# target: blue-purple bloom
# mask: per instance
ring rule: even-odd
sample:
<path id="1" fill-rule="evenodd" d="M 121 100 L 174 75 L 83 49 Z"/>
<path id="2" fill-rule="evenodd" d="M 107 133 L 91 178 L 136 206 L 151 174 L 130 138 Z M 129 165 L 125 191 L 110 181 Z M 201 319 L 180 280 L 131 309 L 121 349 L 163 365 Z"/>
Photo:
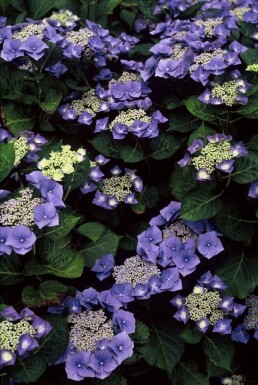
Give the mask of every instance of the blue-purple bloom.
<path id="1" fill-rule="evenodd" d="M 46 226 L 50 227 L 57 226 L 59 223 L 59 219 L 58 214 L 54 205 L 51 201 L 50 203 L 45 203 L 34 207 L 34 218 L 35 222 L 39 229 L 40 229 Z"/>
<path id="2" fill-rule="evenodd" d="M 35 60 L 37 61 L 38 60 L 44 55 L 44 50 L 49 48 L 48 47 L 47 44 L 44 43 L 41 39 L 34 35 L 31 35 L 26 41 L 20 45 L 19 49 L 22 51 L 24 51 L 31 57 Z"/>
<path id="3" fill-rule="evenodd" d="M 216 231 L 211 231 L 204 234 L 199 235 L 197 248 L 200 253 L 206 258 L 209 259 L 218 254 L 224 250 L 224 248 L 220 240 L 217 235 Z"/>
<path id="4" fill-rule="evenodd" d="M 23 255 L 30 251 L 36 240 L 36 237 L 34 233 L 26 226 L 22 224 L 20 224 L 13 229 L 8 240 L 6 241 L 6 245 L 12 247 L 14 251 L 18 254 L 22 254 Z"/>
<path id="5" fill-rule="evenodd" d="M 232 329 L 231 326 L 232 320 L 230 319 L 225 319 L 219 318 L 214 325 L 213 329 L 213 333 L 214 332 L 224 335 L 229 334 L 231 334 Z"/>
<path id="6" fill-rule="evenodd" d="M 112 254 L 108 254 L 106 255 L 100 259 L 97 259 L 94 265 L 91 269 L 91 271 L 95 272 L 98 279 L 102 281 L 104 279 L 111 275 L 112 270 L 115 264 L 114 256 Z"/>

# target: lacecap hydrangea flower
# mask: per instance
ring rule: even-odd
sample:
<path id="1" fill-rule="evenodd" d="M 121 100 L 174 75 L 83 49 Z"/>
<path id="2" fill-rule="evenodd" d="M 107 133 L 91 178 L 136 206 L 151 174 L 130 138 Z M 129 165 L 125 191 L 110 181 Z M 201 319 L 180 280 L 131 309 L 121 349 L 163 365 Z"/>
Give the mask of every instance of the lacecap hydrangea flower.
<path id="1" fill-rule="evenodd" d="M 196 175 L 196 179 L 200 181 L 210 180 L 212 174 L 216 171 L 223 172 L 229 174 L 233 172 L 235 159 L 247 155 L 247 150 L 242 141 L 231 143 L 233 136 L 217 133 L 213 135 L 207 136 L 207 143 L 200 139 L 195 139 L 188 148 L 188 152 L 184 157 L 184 158 L 177 162 L 181 168 L 192 164 L 197 171 Z"/>
<path id="2" fill-rule="evenodd" d="M 170 302 L 178 309 L 173 317 L 185 324 L 189 321 L 194 321 L 198 330 L 204 333 L 210 331 L 224 335 L 232 333 L 232 339 L 235 340 L 235 332 L 238 327 L 232 331 L 232 317 L 236 318 L 242 314 L 245 310 L 246 306 L 236 302 L 233 296 L 222 296 L 222 293 L 226 286 L 218 276 L 214 275 L 213 277 L 209 270 L 200 277 L 197 284 L 193 288 L 192 292 L 185 297 L 179 296 L 174 297 Z M 246 341 L 238 341 L 242 343 Z"/>
<path id="3" fill-rule="evenodd" d="M 6 195 L 3 201 L 0 205 L 0 254 L 6 254 L 10 255 L 12 251 L 23 255 L 30 251 L 36 241 L 36 236 L 33 231 L 36 225 L 40 229 L 46 226 L 49 227 L 57 226 L 59 222 L 58 210 L 65 206 L 62 200 L 63 196 L 63 190 L 62 186 L 50 178 L 44 176 L 40 171 L 35 171 L 25 176 L 30 186 L 18 190 L 14 195 Z"/>
<path id="4" fill-rule="evenodd" d="M 111 313 L 107 307 L 103 308 L 100 295 L 95 289 L 90 288 L 80 292 L 78 291 L 75 298 L 68 298 L 66 301 L 66 307 L 68 307 L 69 313 L 67 321 L 70 326 L 70 335 L 68 349 L 60 361 L 65 362 L 65 369 L 68 378 L 77 381 L 92 377 L 103 379 L 107 377 L 126 359 L 132 356 L 134 344 L 128 334 L 135 333 L 135 319 L 133 313 L 120 309 L 113 309 Z M 109 301 L 105 300 L 106 304 Z"/>
<path id="5" fill-rule="evenodd" d="M 48 334 L 52 329 L 51 324 L 38 316 L 31 310 L 29 308 L 25 308 L 19 313 L 12 307 L 10 306 L 1 311 L 0 314 L 3 319 L 0 323 L 0 369 L 6 366 L 11 366 L 15 364 L 17 358 L 23 359 L 29 356 L 31 351 L 32 351 L 40 346 L 40 338 Z"/>
<path id="6" fill-rule="evenodd" d="M 135 175 L 137 170 L 133 170 L 125 168 L 123 172 L 117 165 L 110 169 L 111 177 L 106 177 L 104 173 L 101 171 L 100 166 L 106 164 L 109 160 L 103 157 L 98 156 L 97 161 L 93 162 L 87 179 L 81 187 L 81 193 L 86 194 L 96 190 L 92 203 L 106 209 L 114 209 L 121 203 L 130 204 L 134 204 L 138 203 L 136 194 L 141 192 L 143 188 L 143 183 L 139 176 Z"/>
<path id="7" fill-rule="evenodd" d="M 208 259 L 212 258 L 224 250 L 223 246 L 216 231 L 212 226 L 211 222 L 206 220 L 193 222 L 187 220 L 177 219 L 180 214 L 181 203 L 173 200 L 170 204 L 161 210 L 159 215 L 151 219 L 149 223 L 151 226 L 138 236 L 137 253 L 145 260 L 154 263 L 163 267 L 167 267 L 176 268 L 179 273 L 183 276 L 188 275 L 195 271 L 196 267 L 200 262 L 198 254 Z"/>

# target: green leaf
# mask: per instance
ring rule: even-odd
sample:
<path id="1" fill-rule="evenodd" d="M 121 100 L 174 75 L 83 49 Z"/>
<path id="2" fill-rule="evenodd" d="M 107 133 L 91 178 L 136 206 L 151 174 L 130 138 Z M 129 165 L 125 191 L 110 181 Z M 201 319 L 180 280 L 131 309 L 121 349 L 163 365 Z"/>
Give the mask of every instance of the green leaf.
<path id="1" fill-rule="evenodd" d="M 237 183 L 243 184 L 248 183 L 250 183 L 258 179 L 258 152 L 254 151 L 249 151 L 248 154 L 243 157 L 239 158 L 236 159 L 234 165 L 234 169 L 232 173 L 230 174 L 230 178 Z"/>
<path id="2" fill-rule="evenodd" d="M 195 174 L 193 167 L 184 167 L 182 168 L 178 166 L 177 165 L 175 169 L 172 173 L 170 178 L 169 185 L 172 194 L 177 200 L 181 201 L 185 195 L 186 194 L 197 186 L 197 182 Z"/>
<path id="3" fill-rule="evenodd" d="M 97 11 L 98 17 L 105 15 L 107 15 L 112 14 L 113 10 L 123 1 L 121 0 L 100 0 L 99 5 L 98 3 Z"/>
<path id="4" fill-rule="evenodd" d="M 38 20 L 40 19 L 48 13 L 54 7 L 53 0 L 43 0 L 45 1 L 39 0 L 27 0 L 29 9 L 30 10 L 31 16 L 34 20 Z"/>
<path id="5" fill-rule="evenodd" d="M 225 293 L 231 294 L 239 298 L 244 298 L 258 286 L 258 260 L 257 256 L 247 255 L 243 249 L 242 253 L 239 253 L 236 255 L 227 256 L 226 262 L 218 268 L 216 272 L 219 276 L 228 286 Z"/>
<path id="6" fill-rule="evenodd" d="M 132 12 L 125 9 L 122 9 L 121 13 L 120 11 L 120 16 L 121 20 L 122 20 L 131 28 L 133 28 L 136 15 L 135 12 Z"/>
<path id="7" fill-rule="evenodd" d="M 90 170 L 90 162 L 88 158 L 74 165 L 74 172 L 70 174 L 66 174 L 63 180 L 64 185 L 71 191 L 79 187 L 86 179 Z"/>
<path id="8" fill-rule="evenodd" d="M 137 5 L 139 9 L 143 14 L 145 16 L 149 19 L 155 20 L 155 17 L 153 12 L 156 5 L 156 1 L 154 0 L 137 0 Z"/>
<path id="9" fill-rule="evenodd" d="M 101 237 L 106 230 L 106 228 L 103 224 L 96 222 L 89 222 L 87 223 L 86 223 L 77 228 L 76 230 L 78 233 L 87 237 L 90 239 L 95 242 Z"/>
<path id="10" fill-rule="evenodd" d="M 31 260 L 26 263 L 25 268 L 26 273 L 33 275 L 41 275 L 50 274 L 58 277 L 69 278 L 77 278 L 81 276 L 84 268 L 84 263 L 83 256 L 77 252 L 67 248 L 60 248 L 59 244 L 53 244 L 52 249 L 48 252 L 44 250 L 41 257 L 41 264 L 36 260 Z"/>
<path id="11" fill-rule="evenodd" d="M 15 155 L 14 144 L 12 143 L 4 144 L 6 143 L 0 143 L 0 182 L 6 178 L 8 176 L 12 169 L 14 164 L 15 159 Z"/>
<path id="12" fill-rule="evenodd" d="M 231 339 L 221 335 L 213 335 L 209 337 L 204 334 L 203 347 L 205 354 L 209 357 L 210 361 L 214 363 L 217 366 L 224 369 L 231 370 L 231 366 L 234 356 L 234 347 L 233 343 Z"/>
<path id="13" fill-rule="evenodd" d="M 258 95 L 253 95 L 253 96 L 249 98 L 248 103 L 247 105 L 244 105 L 239 108 L 236 112 L 237 113 L 245 118 L 250 119 L 257 119 L 258 117 Z"/>
<path id="14" fill-rule="evenodd" d="M 103 234 L 96 242 L 91 242 L 86 244 L 80 252 L 84 257 L 85 261 L 85 266 L 88 267 L 92 267 L 97 259 L 101 258 L 105 255 L 109 253 L 111 253 L 115 256 L 119 243 L 119 241 L 121 237 L 110 230 L 108 228 Z"/>
<path id="15" fill-rule="evenodd" d="M 170 119 L 169 120 L 169 127 L 168 132 L 172 131 L 179 132 L 188 132 L 192 131 L 200 126 L 200 122 L 198 118 L 193 118 L 193 116 L 187 113 L 186 114 L 181 116 L 179 115 L 172 115 Z"/>
<path id="16" fill-rule="evenodd" d="M 89 90 L 89 86 L 88 85 L 80 86 L 78 85 L 77 81 L 71 78 L 67 78 L 66 80 L 65 78 L 65 82 L 67 86 L 73 90 L 84 92 Z"/>
<path id="17" fill-rule="evenodd" d="M 20 256 L 16 254 L 7 255 L 5 254 L 0 256 L 0 284 L 3 285 L 14 285 L 18 283 L 23 281 L 23 278 L 24 274 L 22 271 L 21 262 L 21 256 Z"/>
<path id="18" fill-rule="evenodd" d="M 182 203 L 181 214 L 181 218 L 186 219 L 191 221 L 195 221 L 212 218 L 214 216 L 220 211 L 223 206 L 222 201 L 218 198 L 223 194 L 221 193 L 216 195 L 211 191 L 199 188 L 197 191 L 191 191 L 183 198 Z"/>
<path id="19" fill-rule="evenodd" d="M 197 364 L 192 362 L 187 362 L 181 361 L 169 376 L 170 380 L 171 380 L 171 384 L 176 385 L 209 385 L 210 383 L 208 379 L 207 375 L 200 371 Z"/>
<path id="20" fill-rule="evenodd" d="M 40 66 L 41 66 L 40 70 L 42 71 L 45 67 L 49 67 L 55 64 L 62 59 L 62 52 L 61 48 L 57 45 L 53 43 L 49 42 L 47 42 L 48 48 L 45 52 L 43 57 L 39 62 Z"/>
<path id="21" fill-rule="evenodd" d="M 190 344 L 195 344 L 199 343 L 202 339 L 202 333 L 198 331 L 195 327 L 193 328 L 187 327 L 180 333 L 180 337 L 186 342 Z"/>
<path id="22" fill-rule="evenodd" d="M 254 220 L 247 216 L 248 212 L 245 207 L 242 206 L 237 203 L 225 203 L 221 211 L 214 217 L 214 222 L 218 230 L 226 236 L 231 239 L 239 242 L 244 241 L 248 241 L 257 230 L 258 232 L 258 221 Z"/>
<path id="23" fill-rule="evenodd" d="M 137 236 L 142 232 L 149 226 L 146 222 L 138 221 L 140 222 L 135 222 L 131 224 L 129 224 L 128 228 L 128 232 L 124 235 L 120 241 L 119 247 L 120 247 L 125 250 L 128 250 L 133 251 L 136 249 L 137 245 Z"/>
<path id="24" fill-rule="evenodd" d="M 119 153 L 120 156 L 123 161 L 129 163 L 135 163 L 140 161 L 144 159 L 145 155 L 143 150 L 140 148 L 135 147 L 137 146 L 128 145 L 130 144 L 126 144 L 122 146 L 121 147 Z"/>
<path id="25" fill-rule="evenodd" d="M 148 343 L 150 338 L 151 332 L 150 328 L 143 322 L 139 320 L 136 320 L 136 329 L 134 333 L 133 333 L 131 337 L 135 344 L 140 345 L 142 345 Z"/>
<path id="26" fill-rule="evenodd" d="M 179 361 L 184 350 L 184 343 L 180 337 L 179 337 L 177 328 L 172 326 L 172 325 L 163 325 L 159 326 L 152 325 L 152 333 L 148 343 L 140 347 L 139 346 L 139 350 L 141 357 L 145 359 L 149 365 L 152 365 L 169 373 L 170 373 Z"/>
<path id="27" fill-rule="evenodd" d="M 6 114 L 7 125 L 8 125 L 10 131 L 15 135 L 17 135 L 20 131 L 29 130 L 29 131 L 33 129 L 35 122 L 37 118 L 35 112 L 31 112 L 23 107 L 19 106 L 16 104 L 9 103 L 3 107 Z"/>
<path id="28" fill-rule="evenodd" d="M 220 368 L 211 362 L 207 356 L 206 364 L 208 376 L 208 378 L 213 377 L 218 377 L 229 376 L 231 375 L 231 371 L 225 370 L 227 369 Z"/>
<path id="29" fill-rule="evenodd" d="M 190 146 L 193 142 L 196 139 L 200 139 L 204 141 L 206 144 L 207 140 L 207 136 L 216 134 L 216 131 L 207 126 L 203 124 L 189 136 L 188 142 L 188 146 Z"/>
<path id="30" fill-rule="evenodd" d="M 97 134 L 93 139 L 89 141 L 96 150 L 105 156 L 107 156 L 115 159 L 119 159 L 120 157 L 120 149 L 117 143 L 112 137 L 110 133 L 104 132 L 103 133 Z"/>
<path id="31" fill-rule="evenodd" d="M 215 117 L 211 106 L 203 103 L 198 99 L 198 96 L 192 95 L 185 101 L 185 105 L 187 109 L 192 115 L 201 120 L 207 122 L 211 122 L 215 120 Z"/>
<path id="32" fill-rule="evenodd" d="M 23 96 L 22 90 L 24 85 L 23 81 L 24 79 L 24 72 L 22 71 L 15 71 L 8 67 L 7 68 L 2 66 L 1 68 L 0 87 L 0 97 L 9 100 L 18 100 L 22 98 Z"/>
<path id="33" fill-rule="evenodd" d="M 16 364 L 14 368 L 11 372 L 11 378 L 15 381 L 19 383 L 19 382 L 26 383 L 34 382 L 45 372 L 47 365 L 46 361 L 39 355 L 40 356 L 34 355 L 31 356 L 23 360 L 18 359 L 18 364 Z"/>
<path id="34" fill-rule="evenodd" d="M 156 138 L 152 139 L 151 143 L 150 144 L 150 153 L 149 155 L 154 159 L 155 159 L 159 160 L 168 158 L 175 154 L 175 153 L 179 148 L 182 142 L 181 140 L 172 135 L 168 133 L 162 133 Z"/>
<path id="35" fill-rule="evenodd" d="M 255 64 L 257 64 L 258 62 L 258 53 L 255 49 L 251 48 L 248 48 L 245 52 L 241 53 L 240 56 L 243 61 L 246 65 Z M 249 105 L 249 102 L 248 103 Z"/>
<path id="36" fill-rule="evenodd" d="M 59 239 L 64 237 L 70 233 L 70 232 L 76 225 L 79 221 L 81 217 L 77 214 L 73 214 L 69 209 L 63 209 L 59 214 L 59 226 L 55 226 L 47 229 L 46 231 L 45 229 L 45 235 L 49 235 L 50 239 L 58 241 Z"/>
<path id="37" fill-rule="evenodd" d="M 23 290 L 22 295 L 22 301 L 26 306 L 31 307 L 47 305 L 55 303 L 59 304 L 60 300 L 60 297 L 68 291 L 68 287 L 57 281 L 51 280 L 49 281 L 45 281 L 40 284 L 38 288 L 31 285 L 26 286 Z"/>
<path id="38" fill-rule="evenodd" d="M 148 208 L 151 208 L 156 207 L 159 201 L 159 192 L 157 188 L 153 186 L 145 186 L 139 198 L 138 197 L 138 202 Z"/>
<path id="39" fill-rule="evenodd" d="M 62 94 L 62 93 L 52 88 L 51 87 L 46 95 L 45 93 L 45 97 L 44 99 L 40 104 L 41 109 L 46 112 L 48 113 L 52 113 L 56 111 L 61 101 L 63 95 Z"/>
<path id="40" fill-rule="evenodd" d="M 70 10 L 77 15 L 78 15 L 80 11 L 80 7 L 79 3 L 76 2 L 72 0 L 55 0 L 54 3 L 54 8 L 58 9 L 56 10 L 62 9 L 66 9 Z"/>
<path id="41" fill-rule="evenodd" d="M 0 0 L 0 12 L 2 16 L 6 15 L 6 12 L 9 5 L 11 4 L 11 0 Z"/>

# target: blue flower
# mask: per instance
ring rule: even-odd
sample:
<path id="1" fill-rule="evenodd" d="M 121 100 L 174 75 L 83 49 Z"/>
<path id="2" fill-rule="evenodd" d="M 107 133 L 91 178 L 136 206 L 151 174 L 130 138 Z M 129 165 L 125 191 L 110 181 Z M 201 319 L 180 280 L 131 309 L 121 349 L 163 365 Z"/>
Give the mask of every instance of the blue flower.
<path id="1" fill-rule="evenodd" d="M 224 250 L 224 248 L 220 240 L 217 235 L 216 231 L 211 231 L 204 234 L 199 235 L 197 248 L 201 255 L 202 255 L 206 258 L 209 259 L 218 254 Z"/>
<path id="2" fill-rule="evenodd" d="M 126 332 L 122 332 L 118 334 L 112 339 L 112 340 L 109 345 L 114 357 L 118 364 L 120 364 L 126 359 L 132 356 L 133 354 L 133 349 L 134 345 L 132 341 Z"/>
<path id="3" fill-rule="evenodd" d="M 18 355 L 22 357 L 26 357 L 28 354 L 28 352 L 38 347 L 39 345 L 36 339 L 31 336 L 30 333 L 25 333 L 27 334 L 23 334 L 19 339 L 19 342 L 17 347 L 17 351 Z"/>
<path id="4" fill-rule="evenodd" d="M 6 245 L 12 247 L 14 251 L 18 254 L 24 255 L 32 249 L 32 247 L 36 241 L 36 237 L 34 233 L 26 226 L 22 224 L 20 224 L 13 229 L 8 240 L 6 241 Z"/>
<path id="5" fill-rule="evenodd" d="M 68 353 L 66 360 L 66 364 L 65 368 L 67 375 L 68 378 L 77 381 L 83 380 L 86 377 L 95 377 L 95 373 L 93 369 L 89 363 L 90 362 L 91 354 L 90 352 L 80 351 L 82 352 L 72 353 Z"/>
<path id="6" fill-rule="evenodd" d="M 133 313 L 119 309 L 114 312 L 112 320 L 117 332 L 126 332 L 127 334 L 134 333 L 135 331 L 135 318 Z"/>
<path id="7" fill-rule="evenodd" d="M 231 332 L 231 326 L 232 320 L 230 319 L 225 319 L 219 318 L 215 323 L 214 325 L 213 332 L 215 332 L 223 335 L 230 334 Z"/>
<path id="8" fill-rule="evenodd" d="M 54 205 L 51 201 L 50 203 L 45 203 L 34 207 L 34 218 L 35 222 L 39 229 L 40 229 L 46 226 L 50 227 L 57 226 L 59 223 L 59 219 L 58 214 Z"/>
<path id="9" fill-rule="evenodd" d="M 111 275 L 111 272 L 115 264 L 115 262 L 114 258 L 112 254 L 108 254 L 106 255 L 100 259 L 97 259 L 94 265 L 91 269 L 91 271 L 95 272 L 98 279 L 102 281 L 102 280 Z"/>
<path id="10" fill-rule="evenodd" d="M 2 227 L 1 225 L 0 228 L 0 255 L 2 254 L 6 254 L 10 255 L 12 251 L 12 247 L 11 246 L 7 244 L 11 235 L 12 231 L 11 227 L 7 226 Z"/>
<path id="11" fill-rule="evenodd" d="M 195 271 L 196 267 L 200 262 L 200 260 L 195 253 L 191 252 L 191 250 L 185 250 L 180 253 L 172 258 L 174 262 L 178 268 L 179 272 L 184 276 L 188 275 Z"/>
<path id="12" fill-rule="evenodd" d="M 49 48 L 48 47 L 47 44 L 44 43 L 41 39 L 34 35 L 31 35 L 24 43 L 23 42 L 19 48 L 24 51 L 31 57 L 35 60 L 37 61 L 38 60 L 44 55 L 44 50 Z"/>
<path id="13" fill-rule="evenodd" d="M 91 354 L 90 361 L 90 366 L 94 369 L 95 373 L 95 376 L 98 378 L 103 379 L 107 377 L 111 374 L 111 372 L 115 370 L 118 365 L 117 361 L 114 358 L 113 354 L 111 354 L 108 350 L 104 350 L 102 351 L 98 351 L 94 353 Z"/>
<path id="14" fill-rule="evenodd" d="M 81 305 L 88 309 L 92 309 L 92 305 L 94 305 L 98 304 L 98 294 L 97 290 L 91 287 L 91 288 L 86 289 L 81 292 L 77 292 L 76 297 L 78 298 Z"/>
<path id="15" fill-rule="evenodd" d="M 250 337 L 245 326 L 240 324 L 233 329 L 231 336 L 231 339 L 234 341 L 243 343 L 247 344 L 247 341 L 248 343 Z"/>
<path id="16" fill-rule="evenodd" d="M 11 61 L 16 58 L 19 57 L 24 56 L 24 54 L 22 50 L 20 49 L 21 47 L 21 42 L 19 39 L 16 39 L 12 40 L 5 40 L 3 44 L 3 48 L 1 52 L 1 58 L 5 60 L 6 61 Z"/>

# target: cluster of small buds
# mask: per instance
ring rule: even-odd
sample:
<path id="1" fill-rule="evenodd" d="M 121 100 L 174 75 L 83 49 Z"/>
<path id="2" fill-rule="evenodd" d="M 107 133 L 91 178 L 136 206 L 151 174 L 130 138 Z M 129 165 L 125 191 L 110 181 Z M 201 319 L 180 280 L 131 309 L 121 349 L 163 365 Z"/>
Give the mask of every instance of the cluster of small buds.
<path id="1" fill-rule="evenodd" d="M 136 120 L 138 120 L 145 123 L 150 123 L 151 121 L 151 117 L 147 115 L 145 110 L 141 109 L 128 109 L 130 110 L 120 112 L 118 116 L 109 124 L 109 128 L 111 131 L 114 130 L 115 125 L 118 124 L 125 125 L 129 128 L 131 127 Z"/>
<path id="2" fill-rule="evenodd" d="M 163 239 L 170 238 L 168 237 L 175 236 L 179 238 L 180 238 L 183 243 L 190 239 L 197 241 L 198 237 L 198 234 L 196 233 L 189 227 L 180 219 L 179 219 L 167 226 L 162 230 L 162 233 Z"/>
<path id="3" fill-rule="evenodd" d="M 21 137 L 17 139 L 14 142 L 15 158 L 14 165 L 17 165 L 23 157 L 27 154 L 28 150 L 27 140 L 25 137 Z"/>
<path id="4" fill-rule="evenodd" d="M 204 141 L 200 139 L 195 139 L 191 145 L 187 149 L 190 154 L 196 154 L 192 157 L 187 153 L 178 163 L 182 167 L 192 164 L 197 171 L 196 179 L 202 181 L 211 179 L 211 175 L 215 170 L 219 170 L 223 172 L 230 173 L 233 171 L 234 167 L 235 158 L 241 157 L 247 155 L 247 150 L 242 142 L 238 142 L 234 144 L 230 143 L 233 137 L 222 134 L 215 134 L 207 137 L 208 144 L 205 145 Z"/>
<path id="5" fill-rule="evenodd" d="M 0 315 L 5 319 L 0 322 L 0 369 L 6 366 L 10 366 L 14 365 L 17 357 L 24 358 L 28 356 L 30 352 L 39 346 L 39 339 L 43 336 L 47 335 L 52 329 L 51 325 L 46 321 L 37 316 L 33 311 L 28 308 L 25 308 L 18 314 L 15 309 L 10 306 L 1 311 Z"/>
<path id="6" fill-rule="evenodd" d="M 12 36 L 12 39 L 18 39 L 22 42 L 25 42 L 29 37 L 34 35 L 41 39 L 43 39 L 43 31 L 48 27 L 48 23 L 45 20 L 40 23 L 26 23 L 23 25 L 16 32 L 15 30 Z"/>
<path id="7" fill-rule="evenodd" d="M 195 56 L 193 62 L 195 63 L 190 66 L 189 71 L 191 73 L 197 70 L 199 66 L 201 66 L 208 65 L 212 59 L 217 58 L 223 59 L 227 53 L 227 50 L 221 49 L 222 48 L 218 48 L 211 52 L 207 52 L 201 53 Z"/>
<path id="8" fill-rule="evenodd" d="M 81 187 L 82 194 L 86 194 L 97 189 L 92 203 L 107 209 L 113 209 L 119 205 L 119 203 L 133 204 L 137 204 L 136 194 L 141 192 L 143 188 L 143 182 L 136 174 L 137 170 L 125 169 L 124 175 L 121 170 L 117 165 L 110 170 L 111 174 L 111 178 L 106 178 L 98 166 L 93 163 L 88 178 Z M 103 156 L 104 165 L 108 161 Z"/>
<path id="9" fill-rule="evenodd" d="M 68 44 L 67 48 L 64 51 L 64 56 L 71 57 L 79 57 L 83 54 L 87 59 L 91 59 L 93 57 L 93 53 L 89 46 L 88 48 L 89 39 L 94 37 L 94 34 L 89 28 L 85 27 L 87 28 L 82 28 L 77 31 L 71 31 L 66 34 L 66 40 Z M 75 50 L 79 45 L 80 49 Z M 73 45 L 74 46 L 74 50 L 72 50 Z"/>
<path id="10" fill-rule="evenodd" d="M 51 151 L 49 158 L 44 158 L 40 160 L 37 164 L 38 168 L 41 170 L 43 175 L 48 176 L 57 181 L 61 181 L 66 174 L 70 174 L 74 172 L 74 165 L 83 161 L 85 156 L 86 152 L 85 150 L 81 148 L 76 151 L 71 150 L 71 145 L 62 145 L 60 151 Z"/>
<path id="11" fill-rule="evenodd" d="M 28 187 L 23 189 L 18 192 L 18 197 L 16 198 L 9 199 L 5 202 L 0 205 L 0 225 L 5 226 L 9 226 L 14 227 L 22 224 L 32 229 L 35 223 L 34 218 L 34 208 L 37 206 L 42 204 L 43 202 L 42 198 L 33 197 L 33 190 Z"/>
<path id="12" fill-rule="evenodd" d="M 154 264 L 150 262 L 143 260 L 140 256 L 136 255 L 125 260 L 123 265 L 114 266 L 113 271 L 113 276 L 117 284 L 124 283 L 130 283 L 133 288 L 138 284 L 144 284 L 148 283 L 151 277 L 156 276 L 161 276 L 161 270 Z"/>
<path id="13" fill-rule="evenodd" d="M 94 311 L 90 310 L 86 310 L 81 312 L 77 314 L 70 314 L 67 319 L 69 324 L 70 323 L 74 325 L 71 327 L 70 336 L 70 340 L 72 344 L 72 347 L 75 347 L 79 351 L 89 351 L 93 352 L 96 351 L 98 341 L 106 338 L 109 342 L 114 337 L 113 326 L 112 321 L 107 319 L 107 317 L 102 309 Z"/>
<path id="14" fill-rule="evenodd" d="M 224 385 L 246 385 L 246 380 L 245 376 L 241 375 L 231 375 L 233 376 L 222 377 L 221 380 L 221 384 Z"/>
<path id="15" fill-rule="evenodd" d="M 244 321 L 243 323 L 247 330 L 252 330 L 250 329 L 258 330 L 258 296 L 254 295 L 250 295 L 246 298 L 245 303 L 246 307 L 247 305 L 247 314 L 244 319 Z"/>
<path id="16" fill-rule="evenodd" d="M 220 292 L 225 290 L 226 286 L 217 275 L 214 276 L 208 271 L 200 277 L 197 284 L 194 287 L 192 293 L 185 297 L 178 294 L 169 302 L 178 309 L 174 316 L 174 318 L 186 324 L 188 320 L 194 321 L 198 330 L 204 333 L 208 330 L 210 326 L 213 326 L 212 332 L 221 334 L 223 335 L 232 333 L 232 339 L 236 341 L 245 342 L 236 337 L 240 332 L 244 332 L 240 324 L 233 331 L 231 326 L 232 320 L 230 317 L 237 317 L 244 313 L 246 307 L 234 301 L 234 297 L 228 296 L 222 296 Z"/>
<path id="17" fill-rule="evenodd" d="M 258 64 L 251 64 L 247 66 L 246 71 L 255 72 L 255 73 L 258 72 Z"/>

